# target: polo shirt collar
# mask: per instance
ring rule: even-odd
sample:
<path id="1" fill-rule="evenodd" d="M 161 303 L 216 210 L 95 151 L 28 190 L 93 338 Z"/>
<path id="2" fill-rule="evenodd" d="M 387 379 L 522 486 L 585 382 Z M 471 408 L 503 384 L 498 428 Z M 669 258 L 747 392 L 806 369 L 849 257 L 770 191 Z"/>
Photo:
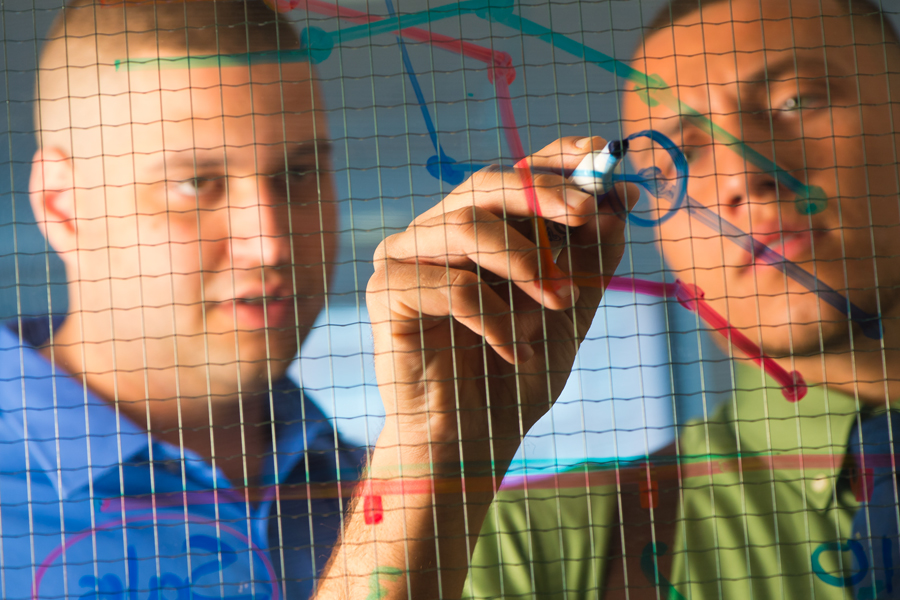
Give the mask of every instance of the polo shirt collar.
<path id="1" fill-rule="evenodd" d="M 760 369 L 738 364 L 735 368 L 735 401 L 729 413 L 740 441 L 741 454 L 754 462 L 752 468 L 771 468 L 774 478 L 790 483 L 805 482 L 807 501 L 811 506 L 820 510 L 828 507 L 834 497 L 834 488 L 843 467 L 850 432 L 859 412 L 859 404 L 854 397 L 831 389 L 822 384 L 810 384 L 806 397 L 795 403 L 787 401 L 782 394 L 780 386 Z"/>
<path id="2" fill-rule="evenodd" d="M 0 327 L 0 426 L 5 425 L 6 431 L 0 430 L 0 443 L 5 436 L 12 443 L 26 443 L 28 455 L 38 464 L 32 464 L 30 471 L 45 473 L 61 498 L 68 498 L 121 465 L 136 459 L 146 460 L 152 442 L 156 458 L 161 448 L 168 458 L 179 458 L 180 450 L 172 445 L 152 439 L 146 430 L 115 410 L 113 406 L 95 395 L 77 380 L 45 358 L 37 349 L 49 339 L 51 326 L 57 330 L 63 320 L 44 317 L 11 322 Z M 286 377 L 272 386 L 277 460 L 277 472 L 271 464 L 263 472 L 264 484 L 269 485 L 284 481 L 309 450 L 326 454 L 335 452 L 334 432 L 326 416 Z M 227 480 L 219 474 L 212 474 L 221 488 Z M 196 456 L 186 448 L 185 455 Z"/>

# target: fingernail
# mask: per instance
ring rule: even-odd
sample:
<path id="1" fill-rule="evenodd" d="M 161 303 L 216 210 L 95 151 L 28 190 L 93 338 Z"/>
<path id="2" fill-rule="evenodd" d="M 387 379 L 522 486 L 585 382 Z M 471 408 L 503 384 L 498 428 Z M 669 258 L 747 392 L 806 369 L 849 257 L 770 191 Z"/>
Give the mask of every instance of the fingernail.
<path id="1" fill-rule="evenodd" d="M 589 146 L 594 138 L 590 137 L 586 137 L 581 139 L 580 139 L 575 142 L 575 147 L 579 149 L 584 149 Z"/>
<path id="2" fill-rule="evenodd" d="M 569 278 L 554 282 L 555 294 L 561 299 L 565 299 L 572 298 L 572 302 L 577 302 L 579 295 L 579 289 Z"/>
<path id="3" fill-rule="evenodd" d="M 531 346 L 523 342 L 517 343 L 516 351 L 516 355 L 519 362 L 525 362 L 529 361 L 533 357 L 535 353 Z"/>
<path id="4" fill-rule="evenodd" d="M 564 190 L 564 197 L 567 205 L 574 209 L 579 209 L 588 202 L 595 202 L 595 197 L 593 194 L 582 191 L 572 187 L 566 187 Z"/>

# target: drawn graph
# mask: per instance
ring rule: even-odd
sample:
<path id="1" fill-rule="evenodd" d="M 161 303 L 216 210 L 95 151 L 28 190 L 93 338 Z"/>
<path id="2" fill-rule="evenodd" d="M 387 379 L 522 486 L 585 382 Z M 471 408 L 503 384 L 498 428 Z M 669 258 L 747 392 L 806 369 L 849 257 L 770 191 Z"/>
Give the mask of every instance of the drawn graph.
<path id="1" fill-rule="evenodd" d="M 660 158 L 655 166 L 637 169 L 627 160 L 608 177 L 611 183 L 636 184 L 643 198 L 630 213 L 614 194 L 600 198 L 626 225 L 629 248 L 617 276 L 573 272 L 579 287 L 604 287 L 609 291 L 560 402 L 525 441 L 502 484 L 491 478 L 400 477 L 369 485 L 362 500 L 367 526 L 383 523 L 382 497 L 469 492 L 548 493 L 559 499 L 591 488 L 635 489 L 643 508 L 658 509 L 657 484 L 702 485 L 716 477 L 733 483 L 781 478 L 801 481 L 812 499 L 846 468 L 843 451 L 831 440 L 810 452 L 786 436 L 768 448 L 716 449 L 669 457 L 647 456 L 673 439 L 686 424 L 678 412 L 679 368 L 699 371 L 697 390 L 704 418 L 712 412 L 715 395 L 731 397 L 732 359 L 755 363 L 778 387 L 768 389 L 767 405 L 745 421 L 802 418 L 806 396 L 822 397 L 820 386 L 808 383 L 803 372 L 769 356 L 753 336 L 711 305 L 702 288 L 671 277 L 654 249 L 661 227 L 674 218 L 688 218 L 695 235 L 717 237 L 844 318 L 856 336 L 878 342 L 887 332 L 886 317 L 822 280 L 809 262 L 792 262 L 778 242 L 739 225 L 689 192 L 692 165 L 679 141 L 651 128 L 624 136 L 617 97 L 636 97 L 647 107 L 663 106 L 790 195 L 790 210 L 802 221 L 828 211 L 836 199 L 723 126 L 703 108 L 684 101 L 676 91 L 677 83 L 640 69 L 614 37 L 627 28 L 617 24 L 615 0 L 593 4 L 590 23 L 574 23 L 580 3 L 557 9 L 515 0 L 464 0 L 439 4 L 384 0 L 365 3 L 316 0 L 274 0 L 271 7 L 293 20 L 301 41 L 300 49 L 160 56 L 123 55 L 110 66 L 121 79 L 155 73 L 309 63 L 321 81 L 336 158 L 333 175 L 339 189 L 341 250 L 322 313 L 306 347 L 289 371 L 338 427 L 338 433 L 358 445 L 371 445 L 377 436 L 379 403 L 363 294 L 373 247 L 481 169 L 515 170 L 536 216 L 543 216 L 528 155 L 547 141 L 570 134 L 597 134 L 651 146 Z M 199 578 L 241 597 L 279 598 L 290 595 L 279 579 L 288 544 L 279 540 L 280 559 L 266 549 L 269 533 L 256 515 L 246 529 L 239 521 L 272 499 L 307 507 L 308 537 L 295 542 L 320 570 L 321 548 L 334 542 L 337 529 L 314 529 L 316 504 L 338 515 L 355 494 L 352 475 L 337 471 L 336 481 L 283 485 L 277 479 L 239 493 L 217 488 L 93 498 L 89 524 L 42 546 L 32 544 L 27 574 L 35 598 L 60 581 L 71 560 L 97 563 L 98 547 L 113 539 L 121 569 L 106 577 L 97 569 L 78 580 L 86 594 L 128 595 L 188 589 Z M 810 585 L 851 588 L 862 578 L 843 575 L 849 556 L 863 577 L 875 563 L 859 542 L 821 541 L 806 540 Z M 144 548 L 115 536 L 131 527 L 156 529 L 168 522 L 184 525 L 185 540 L 157 542 L 159 557 L 200 556 L 192 571 L 151 565 Z M 660 567 L 667 546 L 646 545 L 636 561 L 645 579 L 671 598 L 691 597 L 682 583 L 673 587 Z M 853 481 L 856 502 L 867 502 L 873 470 L 889 468 L 893 455 L 873 453 Z M 588 118 L 561 110 L 571 80 L 556 76 L 560 65 L 580 69 L 583 77 L 568 96 L 582 98 Z M 15 315 L 26 315 L 27 274 L 18 267 L 29 259 L 15 238 Z M 383 597 L 384 586 L 402 579 L 397 568 L 377 568 L 370 576 L 370 597 Z M 556 268 L 545 223 L 538 217 L 532 224 L 544 268 Z M 713 336 L 723 349 L 712 361 L 725 375 L 717 384 L 705 378 L 704 351 Z M 46 297 L 48 315 L 61 306 L 51 293 L 49 246 L 31 254 L 46 262 L 47 281 L 36 286 Z M 594 81 L 602 76 L 607 111 L 592 114 Z M 23 194 L 10 141 L 10 191 Z M 677 347 L 677 320 L 686 325 L 692 355 Z M 242 574 L 228 571 L 229 559 L 243 551 Z M 597 31 L 610 38 L 609 47 L 599 50 Z M 633 34 L 644 26 L 639 8 Z M 569 437 L 575 451 L 559 451 Z M 16 212 L 10 231 L 19 232 Z M 240 525 L 219 525 L 221 517 Z M 544 61 L 529 61 L 536 51 Z"/>

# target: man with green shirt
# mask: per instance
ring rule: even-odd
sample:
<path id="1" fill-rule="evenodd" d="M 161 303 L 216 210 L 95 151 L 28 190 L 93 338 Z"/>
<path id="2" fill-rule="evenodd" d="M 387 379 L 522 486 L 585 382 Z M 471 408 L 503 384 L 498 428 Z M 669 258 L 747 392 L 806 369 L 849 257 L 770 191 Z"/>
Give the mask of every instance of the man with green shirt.
<path id="1" fill-rule="evenodd" d="M 653 128 L 678 143 L 690 166 L 687 195 L 835 290 L 867 313 L 881 315 L 881 340 L 866 336 L 858 324 L 736 241 L 703 225 L 687 210 L 677 211 L 658 228 L 659 247 L 674 278 L 700 286 L 710 304 L 786 369 L 799 371 L 810 386 L 806 398 L 789 404 L 776 383 L 738 355 L 733 372 L 734 398 L 704 419 L 684 425 L 677 445 L 643 464 L 590 465 L 552 478 L 509 487 L 498 495 L 482 529 L 463 593 L 474 598 L 900 598 L 897 497 L 891 440 L 900 436 L 889 402 L 900 396 L 897 314 L 900 310 L 900 181 L 897 169 L 900 45 L 875 0 L 674 0 L 650 26 L 632 62 L 637 70 L 660 77 L 683 104 L 713 122 L 718 131 L 697 125 L 701 121 L 629 89 L 623 99 L 623 127 L 626 134 Z M 793 190 L 747 157 L 756 151 L 802 182 L 823 189 L 827 201 L 820 211 L 804 210 Z M 635 170 L 651 167 L 658 161 L 651 148 L 633 143 L 630 155 Z M 670 207 L 659 199 L 660 215 Z"/>

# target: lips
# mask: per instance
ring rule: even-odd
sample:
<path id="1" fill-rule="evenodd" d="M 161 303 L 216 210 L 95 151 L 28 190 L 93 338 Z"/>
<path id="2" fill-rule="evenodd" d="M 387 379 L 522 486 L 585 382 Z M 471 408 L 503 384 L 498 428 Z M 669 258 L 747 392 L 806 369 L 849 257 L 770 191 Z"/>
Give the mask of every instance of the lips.
<path id="1" fill-rule="evenodd" d="M 284 327 L 293 320 L 294 312 L 294 305 L 293 300 L 285 299 L 275 300 L 249 302 L 241 300 L 232 301 L 237 327 L 242 330 L 246 329 L 255 330 L 267 327 L 272 328 Z"/>
<path id="2" fill-rule="evenodd" d="M 273 285 L 264 290 L 259 286 L 241 289 L 234 299 L 223 302 L 221 306 L 235 315 L 237 328 L 242 330 L 247 329 L 275 328 L 290 325 L 293 321 L 295 312 L 294 295 L 291 290 L 282 285 Z"/>
<path id="3" fill-rule="evenodd" d="M 805 229 L 794 231 L 786 230 L 778 233 L 753 236 L 754 246 L 750 254 L 750 260 L 748 266 L 752 266 L 754 271 L 762 267 L 771 266 L 773 262 L 780 263 L 785 260 L 794 261 L 811 252 L 813 240 L 821 235 L 821 231 Z M 784 259 L 776 258 L 773 253 L 779 255 Z"/>

